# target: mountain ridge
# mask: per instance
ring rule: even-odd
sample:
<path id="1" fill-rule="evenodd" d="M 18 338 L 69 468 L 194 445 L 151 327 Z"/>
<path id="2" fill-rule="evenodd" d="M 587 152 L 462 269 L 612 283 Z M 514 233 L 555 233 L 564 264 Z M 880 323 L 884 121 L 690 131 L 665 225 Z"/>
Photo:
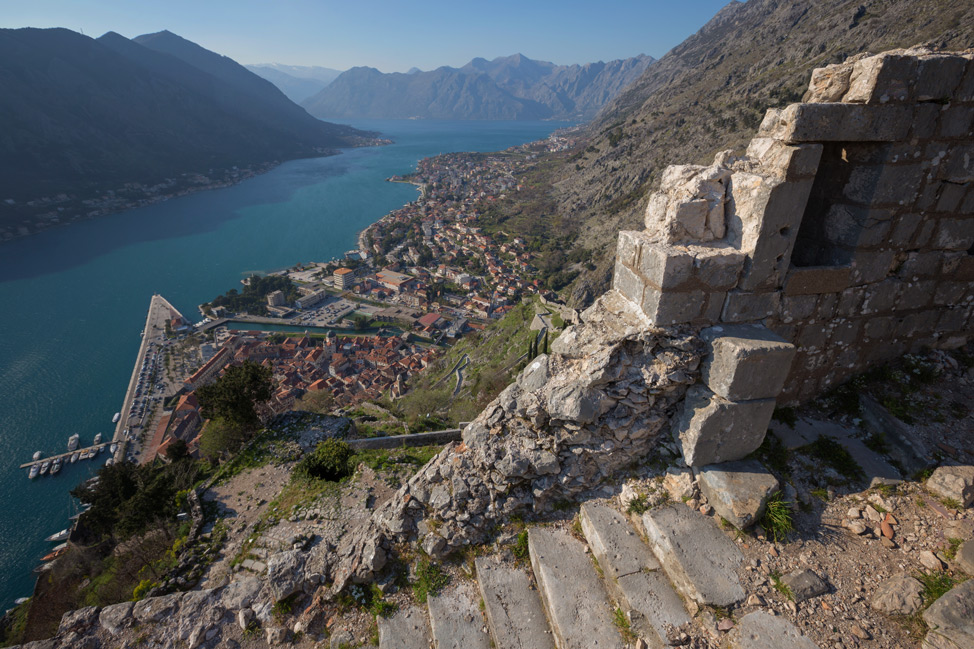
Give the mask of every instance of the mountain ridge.
<path id="1" fill-rule="evenodd" d="M 318 118 L 346 118 L 353 117 L 386 118 L 491 119 L 585 119 L 593 117 L 601 107 L 655 60 L 645 55 L 615 61 L 561 66 L 549 62 L 532 60 L 521 53 L 488 61 L 478 57 L 459 68 L 441 66 L 431 71 L 411 71 L 407 73 L 383 73 L 373 68 L 355 67 L 344 72 L 317 94 L 303 101 L 301 105 Z"/>

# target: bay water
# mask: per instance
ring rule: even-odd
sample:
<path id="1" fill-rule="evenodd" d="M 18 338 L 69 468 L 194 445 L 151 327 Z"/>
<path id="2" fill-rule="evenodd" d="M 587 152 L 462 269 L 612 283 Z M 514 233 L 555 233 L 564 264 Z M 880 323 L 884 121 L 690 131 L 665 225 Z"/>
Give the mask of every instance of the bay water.
<path id="1" fill-rule="evenodd" d="M 30 571 L 53 546 L 42 539 L 67 526 L 78 504 L 67 492 L 94 472 L 107 457 L 65 465 L 59 475 L 30 479 L 18 466 L 39 449 L 46 455 L 65 451 L 68 437 L 76 432 L 87 445 L 98 432 L 112 436 L 111 416 L 119 410 L 140 342 L 140 334 L 152 293 L 161 293 L 192 322 L 201 318 L 196 306 L 238 285 L 241 278 L 303 262 L 327 260 L 355 247 L 357 232 L 418 195 L 414 185 L 384 182 L 390 175 L 410 173 L 421 158 L 452 151 L 494 151 L 545 137 L 565 123 L 547 122 L 470 122 L 365 120 L 351 122 L 354 127 L 379 131 L 396 142 L 388 146 L 346 150 L 340 156 L 292 161 L 235 186 L 190 195 L 134 210 L 98 218 L 0 244 L 0 610 L 11 607 L 15 598 L 31 595 L 34 577 Z"/>

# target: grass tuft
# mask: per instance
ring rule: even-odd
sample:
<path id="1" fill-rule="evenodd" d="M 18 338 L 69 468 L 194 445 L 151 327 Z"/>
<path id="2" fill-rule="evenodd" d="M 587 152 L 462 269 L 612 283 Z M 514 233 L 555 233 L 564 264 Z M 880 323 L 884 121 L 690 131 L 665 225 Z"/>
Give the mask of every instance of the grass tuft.
<path id="1" fill-rule="evenodd" d="M 426 603 L 429 596 L 435 596 L 449 583 L 449 575 L 443 572 L 439 565 L 424 557 L 419 563 L 416 573 L 416 580 L 413 585 L 413 591 L 417 601 L 422 604 Z"/>
<path id="2" fill-rule="evenodd" d="M 777 491 L 771 495 L 766 504 L 765 512 L 760 522 L 768 537 L 776 543 L 787 539 L 787 534 L 794 530 L 790 503 L 784 500 L 781 492 Z"/>

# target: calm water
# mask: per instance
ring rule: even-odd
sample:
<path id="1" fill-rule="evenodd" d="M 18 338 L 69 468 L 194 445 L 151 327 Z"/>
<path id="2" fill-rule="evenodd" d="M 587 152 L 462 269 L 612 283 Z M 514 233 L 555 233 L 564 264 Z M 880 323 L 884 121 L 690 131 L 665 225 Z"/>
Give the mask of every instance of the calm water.
<path id="1" fill-rule="evenodd" d="M 30 595 L 34 579 L 29 571 L 50 548 L 42 538 L 65 527 L 76 506 L 68 491 L 97 468 L 93 461 L 66 465 L 58 476 L 29 480 L 18 465 L 29 460 L 33 451 L 62 452 L 71 433 L 80 433 L 84 445 L 98 432 L 112 434 L 111 416 L 118 410 L 129 378 L 151 294 L 158 291 L 189 319 L 198 320 L 197 305 L 236 285 L 243 276 L 315 260 L 327 260 L 355 246 L 356 233 L 388 212 L 415 198 L 417 189 L 409 185 L 383 182 L 386 177 L 411 171 L 422 157 L 453 151 L 493 151 L 544 137 L 563 123 L 506 122 L 361 121 L 352 125 L 382 132 L 397 142 L 387 147 L 350 150 L 338 156 L 290 162 L 235 187 L 205 192 L 0 244 L 0 506 L 0 607 L 8 608 L 17 597 Z"/>

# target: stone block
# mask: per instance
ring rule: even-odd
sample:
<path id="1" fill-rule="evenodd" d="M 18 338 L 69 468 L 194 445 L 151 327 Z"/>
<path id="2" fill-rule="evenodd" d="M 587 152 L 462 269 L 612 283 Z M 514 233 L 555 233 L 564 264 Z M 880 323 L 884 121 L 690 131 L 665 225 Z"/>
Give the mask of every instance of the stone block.
<path id="1" fill-rule="evenodd" d="M 891 142 L 905 139 L 911 130 L 914 113 L 913 107 L 906 105 L 869 105 L 838 103 L 821 103 L 817 104 L 794 104 L 773 113 L 769 112 L 759 130 L 758 136 L 776 138 L 790 144 L 822 142 Z"/>
<path id="2" fill-rule="evenodd" d="M 916 199 L 924 175 L 920 164 L 909 164 L 905 165 L 855 166 L 843 191 L 844 196 L 852 201 L 865 205 L 909 205 Z"/>
<path id="3" fill-rule="evenodd" d="M 821 144 L 788 145 L 778 140 L 770 138 L 753 138 L 749 144 L 746 155 L 760 163 L 763 172 L 783 180 L 792 181 L 814 177 L 817 171 L 823 148 Z"/>
<path id="4" fill-rule="evenodd" d="M 803 349 L 822 349 L 828 339 L 828 332 L 823 325 L 815 323 L 804 326 L 796 339 L 796 344 Z"/>
<path id="5" fill-rule="evenodd" d="M 959 305 L 968 301 L 974 289 L 969 282 L 947 281 L 943 281 L 937 287 L 934 294 L 934 304 L 939 306 L 950 305 Z"/>
<path id="6" fill-rule="evenodd" d="M 785 296 L 804 295 L 841 292 L 849 286 L 851 270 L 850 266 L 842 266 L 836 267 L 830 266 L 828 267 L 804 267 L 792 268 L 788 274 L 784 291 Z"/>
<path id="7" fill-rule="evenodd" d="M 647 317 L 657 326 L 664 326 L 701 321 L 711 297 L 709 294 L 699 291 L 685 293 L 681 292 L 661 290 L 648 285 L 645 290 L 643 299 L 640 305 Z"/>
<path id="8" fill-rule="evenodd" d="M 634 231 L 622 230 L 618 234 L 616 257 L 622 264 L 630 268 L 635 268 L 637 264 L 639 251 L 643 241 L 648 237 L 644 231 Z"/>
<path id="9" fill-rule="evenodd" d="M 764 611 L 756 611 L 742 617 L 734 628 L 728 635 L 728 649 L 819 649 L 818 645 L 810 639 L 802 635 L 796 626 L 786 619 Z"/>
<path id="10" fill-rule="evenodd" d="M 929 629 L 922 645 L 925 649 L 964 649 L 974 646 L 974 580 L 968 580 L 952 588 L 933 603 L 922 615 Z"/>
<path id="11" fill-rule="evenodd" d="M 644 297 L 645 283 L 634 271 L 624 265 L 621 260 L 617 258 L 612 283 L 612 288 L 620 293 L 629 300 L 635 304 L 642 306 Z"/>
<path id="12" fill-rule="evenodd" d="M 651 285 L 664 290 L 677 289 L 689 283 L 693 268 L 693 257 L 686 248 L 660 244 L 644 241 L 639 247 L 638 260 L 635 268 L 644 279 Z"/>
<path id="13" fill-rule="evenodd" d="M 890 245 L 902 248 L 905 247 L 912 241 L 918 230 L 923 217 L 919 214 L 915 213 L 906 213 L 895 216 L 893 220 L 889 240 Z"/>
<path id="14" fill-rule="evenodd" d="M 968 184 L 959 185 L 952 183 L 942 183 L 940 194 L 935 207 L 935 211 L 942 213 L 950 213 L 958 211 L 966 195 L 968 188 Z"/>
<path id="15" fill-rule="evenodd" d="M 853 63 L 844 63 L 842 64 L 832 64 L 822 68 L 816 68 L 812 72 L 809 88 L 803 100 L 808 103 L 822 103 L 839 102 L 848 91 L 853 67 Z"/>
<path id="16" fill-rule="evenodd" d="M 897 276 L 906 281 L 916 281 L 922 279 L 928 279 L 936 277 L 942 272 L 950 274 L 954 269 L 942 271 L 945 253 L 938 251 L 926 251 L 924 252 L 909 252 L 897 270 Z M 967 257 L 966 253 L 950 253 L 954 254 L 963 254 Z"/>
<path id="17" fill-rule="evenodd" d="M 974 101 L 974 56 L 970 55 L 964 55 L 967 62 L 966 71 L 964 75 L 956 89 L 954 96 L 955 101 L 960 102 L 970 102 Z"/>
<path id="18" fill-rule="evenodd" d="M 969 310 L 966 308 L 949 308 L 941 310 L 941 316 L 937 323 L 936 330 L 942 333 L 950 333 L 960 331 L 964 329 L 969 317 Z"/>
<path id="19" fill-rule="evenodd" d="M 940 112 L 940 107 L 938 104 L 930 103 L 916 105 L 914 119 L 909 136 L 910 141 L 925 140 L 934 137 L 938 125 Z"/>
<path id="20" fill-rule="evenodd" d="M 758 448 L 763 441 L 775 404 L 775 399 L 769 399 L 741 402 L 732 402 L 720 397 L 703 386 L 695 386 L 688 390 L 681 413 L 676 423 L 676 433 L 682 448 L 684 458 L 689 466 L 700 466 L 741 459 Z"/>
<path id="21" fill-rule="evenodd" d="M 862 304 L 864 300 L 864 290 L 859 287 L 854 287 L 842 291 L 838 296 L 838 301 L 833 314 L 837 317 L 848 317 L 861 312 Z"/>
<path id="22" fill-rule="evenodd" d="M 778 310 L 780 298 L 780 292 L 774 292 L 754 293 L 735 290 L 728 292 L 721 316 L 721 321 L 729 323 L 739 323 L 760 320 L 774 315 Z"/>
<path id="23" fill-rule="evenodd" d="M 874 56 L 865 58 L 855 62 L 851 73 L 848 91 L 841 101 L 854 103 L 883 104 L 890 102 L 907 102 L 911 96 L 911 86 L 917 71 L 917 57 L 892 53 L 884 53 Z"/>
<path id="24" fill-rule="evenodd" d="M 854 255 L 852 266 L 852 281 L 853 285 L 874 283 L 880 281 L 890 275 L 896 256 L 896 251 L 889 249 L 883 250 L 857 250 Z"/>
<path id="25" fill-rule="evenodd" d="M 936 177 L 952 183 L 964 184 L 974 180 L 974 145 L 966 143 L 945 143 L 939 142 L 935 143 L 937 150 L 936 156 L 940 156 L 941 163 L 936 166 Z M 935 159 L 934 155 L 929 158 Z"/>
<path id="26" fill-rule="evenodd" d="M 955 55 L 941 55 L 927 55 L 919 58 L 914 89 L 914 94 L 916 101 L 923 102 L 942 100 L 950 100 L 954 97 L 959 82 L 963 77 L 968 61 L 964 57 Z"/>
<path id="27" fill-rule="evenodd" d="M 723 398 L 732 401 L 743 401 L 774 398 L 780 392 L 787 377 L 795 354 L 794 346 L 762 326 L 756 325 L 719 325 L 701 331 L 701 337 L 710 344 L 711 352 L 702 367 L 702 379 L 713 392 Z"/>
<path id="28" fill-rule="evenodd" d="M 666 243 L 685 243 L 710 241 L 723 238 L 725 233 L 724 206 L 726 199 L 726 187 L 730 172 L 715 164 L 708 167 L 696 165 L 679 165 L 667 167 L 663 174 L 660 191 L 653 194 L 648 204 L 646 214 L 646 227 L 652 236 Z"/>
<path id="29" fill-rule="evenodd" d="M 792 572 L 782 577 L 781 580 L 791 591 L 794 602 L 801 602 L 823 594 L 827 592 L 829 588 L 825 581 L 814 572 L 810 570 L 805 569 Z"/>
<path id="30" fill-rule="evenodd" d="M 922 607 L 923 601 L 922 595 L 924 587 L 918 580 L 911 576 L 903 574 L 891 578 L 886 581 L 875 591 L 870 601 L 870 606 L 875 610 L 891 615 L 911 615 L 916 612 Z"/>
<path id="31" fill-rule="evenodd" d="M 698 481 L 701 491 L 717 514 L 739 529 L 745 529 L 756 523 L 763 515 L 767 500 L 779 487 L 778 479 L 757 461 L 751 460 L 726 463 L 701 467 L 698 477 Z"/>
<path id="32" fill-rule="evenodd" d="M 866 338 L 870 340 L 882 340 L 887 338 L 894 332 L 896 322 L 894 317 L 889 316 L 883 317 L 874 317 L 866 320 L 863 330 Z"/>
<path id="33" fill-rule="evenodd" d="M 818 300 L 814 294 L 790 296 L 781 298 L 780 316 L 785 323 L 808 320 L 815 313 Z"/>
<path id="34" fill-rule="evenodd" d="M 933 242 L 935 248 L 948 250 L 969 250 L 974 244 L 974 218 L 970 217 L 963 218 L 946 218 L 940 219 Z"/>
<path id="35" fill-rule="evenodd" d="M 905 283 L 901 289 L 897 304 L 898 309 L 905 310 L 925 308 L 931 304 L 937 283 L 934 279 L 921 281 Z"/>
<path id="36" fill-rule="evenodd" d="M 963 507 L 970 507 L 974 500 L 974 466 L 942 466 L 937 468 L 926 482 L 926 488 L 939 497 L 955 500 Z"/>
<path id="37" fill-rule="evenodd" d="M 939 136 L 946 138 L 969 138 L 971 135 L 972 124 L 974 124 L 974 106 L 952 106 L 942 111 L 940 115 Z"/>
<path id="38" fill-rule="evenodd" d="M 865 296 L 862 304 L 860 308 L 860 312 L 865 315 L 879 313 L 887 313 L 893 311 L 902 283 L 900 280 L 891 278 L 875 284 L 870 285 L 865 291 Z"/>

